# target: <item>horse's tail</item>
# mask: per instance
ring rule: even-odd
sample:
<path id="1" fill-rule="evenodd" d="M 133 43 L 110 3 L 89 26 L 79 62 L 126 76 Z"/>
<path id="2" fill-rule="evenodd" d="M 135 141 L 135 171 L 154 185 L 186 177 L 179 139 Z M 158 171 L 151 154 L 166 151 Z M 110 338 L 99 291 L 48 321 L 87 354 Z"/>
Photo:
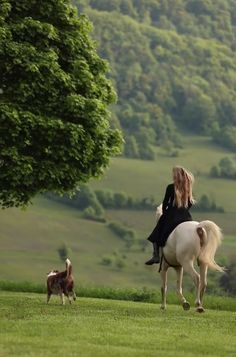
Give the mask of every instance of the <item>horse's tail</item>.
<path id="1" fill-rule="evenodd" d="M 216 263 L 214 259 L 217 248 L 218 248 L 222 241 L 223 237 L 221 230 L 214 222 L 207 220 L 206 220 L 199 223 L 196 229 L 197 229 L 197 233 L 200 239 L 200 244 L 201 248 L 199 257 L 198 258 L 199 261 L 204 263 L 214 270 L 216 270 L 222 272 L 224 271 L 224 268 L 220 266 Z"/>

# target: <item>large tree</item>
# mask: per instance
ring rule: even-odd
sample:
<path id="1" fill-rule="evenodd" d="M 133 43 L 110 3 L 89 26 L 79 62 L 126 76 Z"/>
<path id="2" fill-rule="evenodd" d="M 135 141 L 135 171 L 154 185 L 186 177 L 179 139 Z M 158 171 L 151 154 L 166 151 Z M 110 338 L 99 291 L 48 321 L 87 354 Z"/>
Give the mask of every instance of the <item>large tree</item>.
<path id="1" fill-rule="evenodd" d="M 106 78 L 107 63 L 98 56 L 94 42 L 90 39 L 91 23 L 83 16 L 78 17 L 75 8 L 71 6 L 69 0 L 0 0 L 0 204 L 5 207 L 26 205 L 35 194 L 46 191 L 63 192 L 72 190 L 81 182 L 86 182 L 89 178 L 100 175 L 109 162 L 110 156 L 118 152 L 121 144 L 121 133 L 111 128 L 109 121 L 110 113 L 107 106 L 115 101 L 116 96 L 110 81 Z"/>

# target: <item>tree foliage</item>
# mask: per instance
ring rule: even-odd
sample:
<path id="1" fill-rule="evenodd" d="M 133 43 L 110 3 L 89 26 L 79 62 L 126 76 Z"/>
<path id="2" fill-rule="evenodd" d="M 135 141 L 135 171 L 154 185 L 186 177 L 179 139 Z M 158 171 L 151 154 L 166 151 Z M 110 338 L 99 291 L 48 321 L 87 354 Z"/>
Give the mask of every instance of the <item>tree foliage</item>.
<path id="1" fill-rule="evenodd" d="M 110 156 L 118 152 L 121 142 L 121 134 L 110 127 L 108 106 L 115 101 L 116 96 L 112 84 L 106 77 L 108 69 L 107 62 L 101 59 L 97 53 L 94 41 L 90 38 L 91 24 L 85 16 L 78 17 L 76 8 L 70 5 L 69 0 L 20 0 L 0 0 L 0 168 L 0 202 L 3 207 L 25 205 L 36 193 L 46 191 L 62 192 L 74 189 L 79 182 L 86 182 L 92 176 L 98 176 L 108 164 Z"/>

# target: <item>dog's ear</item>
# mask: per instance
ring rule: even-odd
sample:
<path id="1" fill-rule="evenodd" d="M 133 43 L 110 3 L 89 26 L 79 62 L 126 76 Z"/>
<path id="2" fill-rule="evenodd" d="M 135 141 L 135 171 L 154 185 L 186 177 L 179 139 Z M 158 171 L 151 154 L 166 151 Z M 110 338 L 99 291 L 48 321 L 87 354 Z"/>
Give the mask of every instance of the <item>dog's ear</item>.
<path id="1" fill-rule="evenodd" d="M 53 270 L 50 270 L 47 274 L 47 276 L 57 272 L 58 271 L 56 271 L 52 269 Z"/>

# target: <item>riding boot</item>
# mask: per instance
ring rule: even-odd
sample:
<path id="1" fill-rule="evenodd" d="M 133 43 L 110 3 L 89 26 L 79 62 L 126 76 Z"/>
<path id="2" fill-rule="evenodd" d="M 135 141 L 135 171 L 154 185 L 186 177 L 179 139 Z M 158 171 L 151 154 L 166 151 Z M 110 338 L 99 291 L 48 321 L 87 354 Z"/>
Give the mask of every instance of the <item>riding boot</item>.
<path id="1" fill-rule="evenodd" d="M 159 248 L 156 242 L 153 242 L 153 254 L 152 258 L 145 262 L 146 265 L 152 265 L 156 263 L 157 265 L 160 261 L 159 254 Z"/>

